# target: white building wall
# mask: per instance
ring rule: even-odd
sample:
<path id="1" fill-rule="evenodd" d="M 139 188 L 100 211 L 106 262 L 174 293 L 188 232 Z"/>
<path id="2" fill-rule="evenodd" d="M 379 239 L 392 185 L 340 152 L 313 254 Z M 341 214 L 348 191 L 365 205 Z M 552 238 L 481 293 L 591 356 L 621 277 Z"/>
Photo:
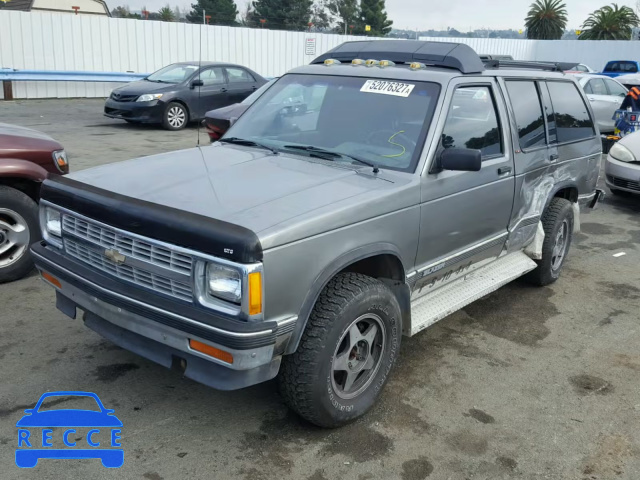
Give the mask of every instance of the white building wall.
<path id="1" fill-rule="evenodd" d="M 52 12 L 32 12 L 0 11 L 0 68 L 49 70 L 103 71 L 149 73 L 173 62 L 198 60 L 201 35 L 202 37 L 202 60 L 225 61 L 243 64 L 265 76 L 279 76 L 294 67 L 307 63 L 314 58 L 345 41 L 363 38 L 342 35 L 225 27 L 114 18 L 95 15 L 69 15 Z M 461 42 L 469 45 L 481 54 L 506 54 L 522 60 L 549 60 L 582 62 L 601 70 L 607 60 L 615 58 L 638 59 L 640 42 L 548 41 L 495 39 L 445 38 L 423 38 L 424 40 Z M 89 97 L 106 97 L 115 84 L 74 82 L 14 82 L 14 98 Z M 316 39 L 315 55 L 305 55 L 305 43 L 308 38 Z"/>

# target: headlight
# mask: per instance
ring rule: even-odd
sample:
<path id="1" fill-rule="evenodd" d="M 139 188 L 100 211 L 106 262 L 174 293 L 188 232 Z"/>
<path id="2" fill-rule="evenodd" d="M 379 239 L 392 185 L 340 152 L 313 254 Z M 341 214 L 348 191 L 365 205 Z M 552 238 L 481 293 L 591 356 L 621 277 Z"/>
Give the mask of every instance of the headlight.
<path id="1" fill-rule="evenodd" d="M 159 99 L 164 95 L 162 94 L 144 94 L 140 96 L 139 96 L 137 100 L 135 101 L 140 102 L 147 102 Z"/>
<path id="2" fill-rule="evenodd" d="M 69 173 L 69 164 L 67 156 L 65 150 L 60 150 L 52 152 L 53 159 L 56 166 L 61 173 Z"/>
<path id="3" fill-rule="evenodd" d="M 619 143 L 615 143 L 609 150 L 609 155 L 615 159 L 619 161 L 626 162 L 633 162 L 637 160 L 634 155 L 628 148 L 624 146 Z"/>
<path id="4" fill-rule="evenodd" d="M 45 207 L 45 228 L 47 233 L 57 237 L 61 237 L 61 216 L 60 212 L 50 207 Z"/>
<path id="5" fill-rule="evenodd" d="M 239 271 L 222 265 L 210 263 L 207 267 L 206 286 L 208 294 L 215 297 L 232 302 L 240 305 L 242 297 L 242 279 Z"/>

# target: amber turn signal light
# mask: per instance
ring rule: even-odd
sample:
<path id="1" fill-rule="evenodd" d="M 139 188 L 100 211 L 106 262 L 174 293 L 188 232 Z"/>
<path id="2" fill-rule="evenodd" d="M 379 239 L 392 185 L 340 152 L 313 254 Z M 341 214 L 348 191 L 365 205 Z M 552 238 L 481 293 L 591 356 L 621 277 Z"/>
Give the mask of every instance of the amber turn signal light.
<path id="1" fill-rule="evenodd" d="M 49 273 L 42 271 L 41 274 L 42 278 L 49 283 L 56 287 L 62 290 L 62 286 L 59 280 L 54 277 L 50 274 Z"/>
<path id="2" fill-rule="evenodd" d="M 249 293 L 249 315 L 254 315 L 262 313 L 262 281 L 260 272 L 253 272 L 248 275 Z"/>
<path id="3" fill-rule="evenodd" d="M 220 360 L 229 364 L 233 364 L 233 355 L 230 353 L 219 349 L 210 345 L 197 341 L 198 340 L 189 339 L 189 344 L 190 348 L 194 350 Z"/>

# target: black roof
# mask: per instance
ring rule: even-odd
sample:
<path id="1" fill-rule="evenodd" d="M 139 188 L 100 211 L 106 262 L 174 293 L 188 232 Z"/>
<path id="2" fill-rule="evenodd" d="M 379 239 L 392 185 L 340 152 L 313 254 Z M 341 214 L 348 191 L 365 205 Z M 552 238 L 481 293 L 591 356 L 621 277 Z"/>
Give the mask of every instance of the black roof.
<path id="1" fill-rule="evenodd" d="M 327 59 L 332 58 L 344 62 L 349 62 L 355 59 L 364 59 L 388 60 L 398 63 L 420 62 L 425 64 L 456 69 L 463 73 L 481 73 L 484 69 L 484 65 L 477 53 L 469 45 L 456 43 L 406 40 L 372 40 L 370 41 L 356 41 L 343 43 L 312 61 L 312 64 L 322 63 Z"/>

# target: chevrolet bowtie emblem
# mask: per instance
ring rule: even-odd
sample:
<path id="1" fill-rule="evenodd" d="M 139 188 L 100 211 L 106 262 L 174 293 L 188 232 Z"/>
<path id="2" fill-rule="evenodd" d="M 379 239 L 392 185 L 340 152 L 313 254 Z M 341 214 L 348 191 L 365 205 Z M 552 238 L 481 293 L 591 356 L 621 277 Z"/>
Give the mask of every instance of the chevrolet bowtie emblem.
<path id="1" fill-rule="evenodd" d="M 124 264 L 125 260 L 126 260 L 126 256 L 121 253 L 117 250 L 113 249 L 106 249 L 104 253 L 105 257 L 106 257 L 111 260 L 118 265 Z"/>

